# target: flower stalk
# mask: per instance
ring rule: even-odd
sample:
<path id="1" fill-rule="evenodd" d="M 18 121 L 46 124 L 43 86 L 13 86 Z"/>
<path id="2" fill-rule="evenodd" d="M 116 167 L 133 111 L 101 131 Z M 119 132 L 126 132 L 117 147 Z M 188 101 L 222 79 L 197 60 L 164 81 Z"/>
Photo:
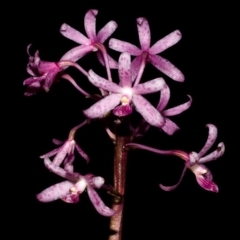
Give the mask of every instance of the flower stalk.
<path id="1" fill-rule="evenodd" d="M 130 142 L 130 134 L 128 122 L 128 118 L 124 118 L 116 127 L 116 141 L 114 153 L 114 189 L 121 195 L 121 199 L 117 198 L 118 197 L 114 198 L 112 209 L 117 213 L 111 217 L 110 222 L 110 227 L 111 233 L 108 240 L 121 240 L 122 238 L 123 211 L 124 207 L 124 201 L 126 181 L 127 165 L 128 153 L 123 146 Z"/>

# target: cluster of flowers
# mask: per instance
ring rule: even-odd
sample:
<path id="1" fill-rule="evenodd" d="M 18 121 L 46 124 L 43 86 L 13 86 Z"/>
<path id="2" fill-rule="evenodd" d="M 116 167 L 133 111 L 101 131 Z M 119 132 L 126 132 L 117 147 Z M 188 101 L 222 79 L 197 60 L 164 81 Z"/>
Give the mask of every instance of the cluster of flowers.
<path id="1" fill-rule="evenodd" d="M 75 47 L 64 54 L 58 62 L 47 62 L 40 59 L 38 50 L 32 57 L 29 52 L 30 45 L 28 46 L 29 62 L 27 66 L 27 71 L 31 76 L 23 82 L 27 87 L 25 95 L 30 96 L 41 90 L 49 91 L 51 85 L 61 78 L 67 80 L 78 90 L 86 96 L 92 96 L 80 87 L 70 75 L 64 72 L 69 66 L 73 66 L 86 76 L 91 83 L 98 88 L 101 94 L 97 102 L 83 112 L 88 119 L 70 131 L 69 138 L 63 143 L 55 139 L 54 144 L 62 144 L 62 146 L 42 156 L 46 167 L 53 172 L 67 179 L 66 181 L 54 185 L 37 195 L 38 200 L 45 202 L 61 199 L 69 203 L 77 202 L 81 193 L 86 189 L 90 199 L 98 212 L 105 216 L 113 215 L 114 211 L 106 207 L 94 189 L 104 186 L 104 179 L 90 174 L 84 176 L 74 171 L 73 166 L 75 148 L 85 160 L 89 161 L 87 154 L 75 143 L 74 136 L 76 130 L 86 124 L 88 120 L 105 116 L 110 112 L 119 118 L 132 114 L 133 108 L 142 115 L 143 120 L 135 129 L 131 126 L 135 137 L 146 132 L 150 126 L 157 127 L 170 136 L 180 128 L 168 117 L 179 114 L 191 107 L 192 99 L 190 95 L 187 102 L 166 110 L 170 97 L 170 90 L 164 79 L 160 77 L 140 83 L 145 67 L 148 62 L 171 79 L 180 82 L 184 82 L 184 75 L 170 62 L 158 54 L 177 43 L 182 37 L 180 31 L 176 30 L 158 41 L 150 47 L 151 37 L 148 21 L 144 18 L 137 18 L 137 26 L 140 44 L 140 48 L 130 43 L 112 38 L 109 42 L 109 48 L 121 52 L 118 63 L 110 56 L 109 56 L 103 43 L 108 39 L 117 28 L 117 24 L 113 21 L 109 22 L 96 34 L 96 20 L 97 10 L 90 10 L 85 14 L 84 25 L 87 37 L 65 23 L 60 27 L 60 33 L 67 38 L 79 44 L 79 46 Z M 199 153 L 193 152 L 189 153 L 179 150 L 170 150 L 166 151 L 156 149 L 132 142 L 126 145 L 129 148 L 139 148 L 161 154 L 174 155 L 182 158 L 185 162 L 185 167 L 179 182 L 174 187 L 159 185 L 162 189 L 167 191 L 175 189 L 179 184 L 187 168 L 194 173 L 200 186 L 207 190 L 217 192 L 219 187 L 212 181 L 212 174 L 202 163 L 217 159 L 224 153 L 225 148 L 223 143 L 219 143 L 217 150 L 203 157 L 217 139 L 217 128 L 211 124 L 207 124 L 209 135 L 205 145 Z M 100 63 L 106 68 L 107 79 L 98 75 L 92 70 L 86 71 L 76 62 L 90 52 L 96 52 Z M 159 104 L 155 107 L 141 95 L 160 92 Z M 111 69 L 118 69 L 119 79 L 119 84 L 112 82 Z M 114 134 L 107 128 L 107 133 L 114 139 Z M 48 158 L 55 156 L 52 161 Z M 131 62 L 131 56 L 135 57 Z"/>

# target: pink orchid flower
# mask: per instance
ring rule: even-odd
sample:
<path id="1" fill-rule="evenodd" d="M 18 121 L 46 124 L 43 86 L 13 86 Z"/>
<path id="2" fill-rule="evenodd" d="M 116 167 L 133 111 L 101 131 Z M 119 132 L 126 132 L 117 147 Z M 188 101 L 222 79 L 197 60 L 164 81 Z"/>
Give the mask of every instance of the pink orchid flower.
<path id="1" fill-rule="evenodd" d="M 39 51 L 35 52 L 34 56 L 30 56 L 29 49 L 31 45 L 30 43 L 27 48 L 27 52 L 29 56 L 29 62 L 27 66 L 27 71 L 31 76 L 32 77 L 26 79 L 23 83 L 23 85 L 27 85 L 28 87 L 25 93 L 25 96 L 30 96 L 36 93 L 42 89 L 46 90 L 44 91 L 49 91 L 49 89 L 57 77 L 57 74 L 62 71 L 62 68 L 59 62 L 50 62 L 42 61 L 39 56 Z"/>
<path id="2" fill-rule="evenodd" d="M 109 21 L 96 35 L 96 16 L 99 12 L 96 10 L 89 10 L 86 14 L 84 20 L 84 25 L 87 36 L 86 37 L 80 32 L 71 27 L 65 23 L 60 27 L 60 33 L 67 38 L 81 45 L 72 49 L 65 54 L 60 60 L 66 60 L 70 59 L 75 62 L 84 56 L 89 52 L 96 51 L 103 46 L 102 44 L 107 40 L 116 29 L 117 25 L 115 21 Z M 105 52 L 104 57 L 101 52 L 97 51 L 97 56 L 100 62 L 104 65 L 105 62 L 109 63 L 109 68 L 117 68 L 117 62 L 106 53 Z M 105 56 L 108 59 L 104 59 Z"/>
<path id="3" fill-rule="evenodd" d="M 68 81 L 77 89 L 83 94 L 87 96 L 89 95 L 89 94 L 79 87 L 76 83 L 73 78 L 67 74 L 60 74 L 64 71 L 63 70 L 70 66 L 73 66 L 86 75 L 88 74 L 82 68 L 82 67 L 73 62 L 72 63 L 71 59 L 67 60 L 69 61 L 61 60 L 58 62 L 52 62 L 42 61 L 39 56 L 39 51 L 35 52 L 34 56 L 30 56 L 29 49 L 31 45 L 30 43 L 27 47 L 27 52 L 29 56 L 29 62 L 27 66 L 27 72 L 32 76 L 24 80 L 23 85 L 27 85 L 27 89 L 25 93 L 25 96 L 30 96 L 38 92 L 43 89 L 47 92 L 48 92 L 53 83 L 57 80 L 60 76 Z"/>
<path id="4" fill-rule="evenodd" d="M 182 36 L 179 30 L 176 30 L 158 41 L 151 47 L 150 46 L 151 37 L 150 30 L 148 22 L 145 18 L 137 18 L 137 25 L 139 38 L 141 49 L 134 45 L 130 43 L 112 38 L 109 42 L 109 47 L 114 50 L 121 52 L 127 52 L 131 55 L 136 57 L 132 63 L 132 80 L 133 82 L 138 74 L 142 75 L 143 70 L 147 61 L 151 63 L 155 67 L 169 77 L 176 81 L 183 82 L 184 80 L 184 76 L 179 69 L 177 69 L 174 65 L 164 58 L 158 55 L 157 55 L 175 44 L 180 40 Z"/>
<path id="5" fill-rule="evenodd" d="M 89 81 L 94 85 L 100 88 L 110 92 L 110 94 L 96 103 L 87 110 L 83 111 L 85 115 L 89 118 L 96 118 L 101 117 L 107 113 L 112 110 L 115 115 L 120 117 L 125 116 L 132 112 L 131 102 L 132 102 L 136 109 L 150 125 L 154 126 L 159 127 L 163 126 L 165 122 L 163 117 L 156 108 L 153 107 L 151 103 L 141 96 L 143 94 L 147 94 L 159 91 L 166 86 L 165 81 L 161 78 L 157 78 L 147 82 L 132 87 L 131 74 L 131 61 L 129 53 L 121 53 L 119 60 L 119 66 L 118 70 L 120 82 L 118 85 L 101 77 L 96 74 L 91 70 L 89 72 Z M 120 104 L 121 106 L 115 107 Z"/>
<path id="6" fill-rule="evenodd" d="M 178 183 L 172 186 L 165 186 L 160 183 L 160 188 L 166 191 L 170 191 L 176 189 L 179 185 L 181 183 L 182 179 L 185 174 L 186 170 L 189 169 L 195 174 L 198 184 L 204 189 L 209 191 L 218 192 L 218 186 L 212 181 L 213 177 L 210 171 L 203 163 L 209 162 L 217 159 L 223 155 L 225 150 L 225 146 L 223 142 L 219 143 L 217 149 L 208 155 L 204 156 L 207 152 L 212 146 L 216 140 L 217 136 L 217 128 L 212 124 L 205 125 L 209 128 L 209 133 L 208 138 L 204 146 L 199 153 L 193 152 L 187 153 L 183 151 L 179 150 L 168 150 L 170 151 L 160 150 L 156 149 L 139 144 L 131 143 L 125 145 L 128 147 L 138 148 L 165 155 L 173 155 L 177 156 L 181 158 L 186 162 L 185 166 Z"/>
<path id="7" fill-rule="evenodd" d="M 101 188 L 104 183 L 104 179 L 101 177 L 96 177 L 90 174 L 83 176 L 78 173 L 74 173 L 73 171 L 69 172 L 61 168 L 54 164 L 47 158 L 45 158 L 44 161 L 46 167 L 51 171 L 62 177 L 66 178 L 68 180 L 56 184 L 42 191 L 41 193 L 37 194 L 37 199 L 42 202 L 50 202 L 55 200 L 60 199 L 68 203 L 77 203 L 79 200 L 79 196 L 86 188 L 89 197 L 93 205 L 99 214 L 106 216 L 113 216 L 115 213 L 115 211 L 107 207 L 103 202 L 97 193 L 94 188 Z"/>
<path id="8" fill-rule="evenodd" d="M 89 158 L 88 156 L 81 148 L 76 142 L 74 139 L 75 132 L 80 128 L 85 125 L 88 121 L 89 120 L 85 120 L 84 122 L 75 127 L 70 131 L 68 139 L 64 142 L 60 141 L 56 139 L 53 139 L 53 143 L 57 145 L 63 145 L 39 157 L 42 158 L 44 158 L 43 159 L 51 157 L 55 155 L 53 162 L 56 166 L 60 166 L 62 163 L 62 161 L 64 166 L 66 166 L 68 164 L 72 164 L 74 160 L 75 156 L 74 155 L 74 150 L 76 149 L 79 154 L 88 162 L 89 162 Z"/>

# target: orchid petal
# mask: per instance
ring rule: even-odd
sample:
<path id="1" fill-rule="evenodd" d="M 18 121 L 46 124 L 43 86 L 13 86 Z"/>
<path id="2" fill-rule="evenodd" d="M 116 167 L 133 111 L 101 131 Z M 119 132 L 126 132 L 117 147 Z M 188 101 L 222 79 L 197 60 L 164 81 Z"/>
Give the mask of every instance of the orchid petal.
<path id="1" fill-rule="evenodd" d="M 65 171 L 65 170 L 58 166 L 54 164 L 47 158 L 45 158 L 44 161 L 44 163 L 48 170 L 49 170 L 62 177 L 74 182 L 78 180 L 78 178 L 72 174 L 69 173 Z"/>
<path id="2" fill-rule="evenodd" d="M 139 39 L 142 50 L 147 51 L 148 51 L 149 47 L 150 47 L 150 43 L 151 37 L 149 25 L 147 19 L 143 18 L 138 18 L 137 20 L 137 24 Z"/>
<path id="3" fill-rule="evenodd" d="M 109 67 L 112 69 L 116 69 L 118 68 L 118 64 L 117 61 L 114 60 L 111 56 L 107 54 L 108 61 L 109 63 Z M 103 59 L 102 52 L 98 51 L 97 52 L 97 56 L 100 63 L 104 66 L 105 66 L 104 57 Z"/>
<path id="4" fill-rule="evenodd" d="M 77 43 L 86 45 L 89 44 L 90 44 L 90 40 L 87 38 L 81 33 L 70 26 L 67 24 L 65 23 L 61 25 L 60 32 L 63 36 Z"/>
<path id="5" fill-rule="evenodd" d="M 36 76 L 37 74 L 36 75 L 37 69 L 32 67 L 32 66 L 28 64 L 26 69 L 29 74 L 33 76 Z"/>
<path id="6" fill-rule="evenodd" d="M 84 56 L 88 53 L 92 51 L 93 49 L 94 48 L 90 45 L 80 45 L 82 46 L 78 46 L 70 50 L 62 56 L 60 60 L 63 61 L 63 60 L 67 61 L 71 61 L 75 62 L 82 58 Z"/>
<path id="7" fill-rule="evenodd" d="M 32 63 L 37 66 L 38 66 L 38 65 L 40 62 L 41 61 L 39 55 L 39 50 L 37 50 L 34 55 L 34 57 L 32 57 L 32 61 L 34 61 Z"/>
<path id="8" fill-rule="evenodd" d="M 64 141 L 59 140 L 54 138 L 53 140 L 52 138 L 52 142 L 56 145 L 60 145 L 64 144 Z"/>
<path id="9" fill-rule="evenodd" d="M 35 82 L 29 85 L 28 86 L 26 92 L 23 94 L 26 96 L 31 96 L 35 94 L 39 91 L 41 90 L 41 84 L 39 82 Z"/>
<path id="10" fill-rule="evenodd" d="M 99 188 L 98 189 L 102 187 L 105 181 L 102 177 L 93 177 L 89 179 L 88 182 L 89 184 L 95 188 Z"/>
<path id="11" fill-rule="evenodd" d="M 84 24 L 85 30 L 87 34 L 87 35 L 92 41 L 95 40 L 96 40 L 96 15 L 99 13 L 97 12 L 99 11 L 91 9 L 93 10 L 89 10 L 85 15 L 84 20 Z"/>
<path id="12" fill-rule="evenodd" d="M 164 116 L 172 116 L 177 115 L 188 109 L 191 105 L 192 101 L 192 99 L 190 95 L 188 95 L 189 99 L 190 99 L 189 101 L 185 103 L 172 108 L 166 110 L 162 112 Z"/>
<path id="13" fill-rule="evenodd" d="M 89 158 L 87 154 L 82 150 L 78 144 L 76 144 L 75 148 L 76 146 L 76 149 L 81 156 L 88 162 L 89 162 Z"/>
<path id="14" fill-rule="evenodd" d="M 199 154 L 193 151 L 189 153 L 189 166 L 191 166 L 191 167 L 197 163 L 199 162 Z"/>
<path id="15" fill-rule="evenodd" d="M 161 111 L 160 112 L 167 106 L 170 96 L 170 90 L 168 86 L 166 84 L 161 91 L 159 102 L 157 106 L 157 110 Z"/>
<path id="16" fill-rule="evenodd" d="M 113 82 L 107 80 L 103 78 L 96 74 L 93 70 L 89 70 L 89 76 L 88 78 L 91 83 L 95 86 L 108 91 L 111 92 L 120 93 L 122 92 L 122 88 L 120 86 Z"/>
<path id="17" fill-rule="evenodd" d="M 169 34 L 155 43 L 149 50 L 149 53 L 154 55 L 162 52 L 175 44 L 180 40 L 182 36 L 179 30 L 175 30 L 175 31 Z"/>
<path id="18" fill-rule="evenodd" d="M 111 38 L 109 42 L 109 48 L 113 49 L 114 50 L 120 52 L 126 52 L 133 56 L 138 56 L 142 54 L 142 52 L 139 48 L 134 45 L 130 43 L 113 38 Z"/>
<path id="19" fill-rule="evenodd" d="M 161 57 L 157 55 L 150 55 L 149 53 L 149 58 L 148 58 L 150 62 L 154 66 L 159 70 L 165 74 L 172 79 L 176 81 L 183 82 L 184 80 L 184 76 L 178 68 L 177 68 L 171 63 L 167 60 L 162 57 Z"/>
<path id="20" fill-rule="evenodd" d="M 119 63 L 118 72 L 120 80 L 120 84 L 119 85 L 123 87 L 131 87 L 132 83 L 131 78 L 131 58 L 129 54 L 125 52 L 121 54 L 119 58 Z"/>
<path id="21" fill-rule="evenodd" d="M 104 116 L 104 115 L 110 111 L 119 104 L 122 97 L 122 94 L 118 94 L 112 93 L 112 94 L 102 99 L 96 103 L 86 110 L 83 111 L 84 114 L 89 118 L 96 118 Z"/>
<path id="22" fill-rule="evenodd" d="M 54 69 L 51 71 L 49 71 L 44 82 L 44 88 L 47 92 L 48 91 L 56 78 L 57 75 L 59 71 L 58 69 Z"/>
<path id="23" fill-rule="evenodd" d="M 223 142 L 222 142 L 218 144 L 217 150 L 216 150 L 204 157 L 200 158 L 199 163 L 203 163 L 215 160 L 222 156 L 224 154 L 225 150 L 225 146 Z"/>
<path id="24" fill-rule="evenodd" d="M 161 184 L 159 184 L 159 186 L 162 190 L 167 191 L 171 191 L 176 189 L 180 184 L 184 176 L 187 169 L 187 168 L 186 164 L 183 170 L 179 180 L 177 184 L 170 186 L 165 186 Z"/>
<path id="25" fill-rule="evenodd" d="M 69 173 L 73 174 L 73 172 L 74 168 L 72 164 L 68 164 L 64 165 L 64 170 Z"/>
<path id="26" fill-rule="evenodd" d="M 131 70 L 132 82 L 134 81 L 138 74 L 141 64 L 141 56 L 142 55 L 138 56 L 132 61 L 131 66 Z"/>
<path id="27" fill-rule="evenodd" d="M 216 126 L 212 124 L 208 124 L 206 125 L 209 129 L 208 138 L 204 146 L 199 153 L 199 155 L 200 157 L 204 155 L 212 146 L 216 140 L 218 131 L 217 130 Z"/>
<path id="28" fill-rule="evenodd" d="M 46 73 L 52 70 L 56 70 L 60 71 L 61 70 L 58 63 L 52 62 L 40 61 L 37 67 L 38 70 L 41 75 Z"/>
<path id="29" fill-rule="evenodd" d="M 37 82 L 39 82 L 46 79 L 46 76 L 44 75 L 40 77 L 34 77 L 26 78 L 28 79 L 24 80 L 23 85 L 29 85 L 33 84 Z"/>
<path id="30" fill-rule="evenodd" d="M 63 146 L 62 146 L 60 147 L 59 147 L 45 154 L 40 156 L 41 159 L 48 158 L 52 156 L 57 154 Z"/>
<path id="31" fill-rule="evenodd" d="M 69 193 L 69 189 L 74 185 L 72 182 L 68 181 L 63 181 L 63 182 L 55 184 L 44 190 L 40 193 L 36 195 L 37 199 L 42 202 L 49 202 L 54 201 L 60 198 L 62 198 Z"/>
<path id="32" fill-rule="evenodd" d="M 63 148 L 59 149 L 58 153 L 56 155 L 53 160 L 53 164 L 57 165 L 57 166 L 61 165 L 62 162 L 65 158 L 68 152 L 69 146 L 69 141 L 66 141 L 62 147 Z"/>
<path id="33" fill-rule="evenodd" d="M 92 187 L 88 186 L 87 189 L 88 194 L 91 201 L 93 205 L 99 214 L 103 215 L 104 216 L 113 216 L 115 213 L 115 211 L 107 207 L 103 202 L 97 193 Z"/>
<path id="34" fill-rule="evenodd" d="M 166 133 L 169 135 L 173 135 L 176 131 L 180 129 L 176 124 L 169 119 L 167 118 L 165 118 L 165 123 L 163 127 L 161 129 Z"/>
<path id="35" fill-rule="evenodd" d="M 115 21 L 111 21 L 109 22 L 98 32 L 97 37 L 97 38 L 99 42 L 104 43 L 112 34 L 116 29 L 118 26 L 116 22 Z"/>
<path id="36" fill-rule="evenodd" d="M 158 127 L 162 127 L 165 123 L 165 119 L 164 118 L 157 110 L 157 109 L 153 107 L 151 103 L 149 102 L 144 98 L 140 95 L 133 95 L 133 96 L 132 100 L 136 108 L 136 109 L 150 125 Z"/>
<path id="37" fill-rule="evenodd" d="M 150 80 L 144 83 L 136 85 L 137 86 L 133 87 L 134 94 L 138 94 L 142 95 L 143 94 L 147 94 L 159 91 L 164 88 L 165 84 L 166 86 L 164 79 L 162 78 L 155 78 L 157 79 Z"/>
<path id="38" fill-rule="evenodd" d="M 67 165 L 71 165 L 74 161 L 75 157 L 73 153 L 72 153 L 68 154 L 68 155 L 65 159 L 63 165 L 65 170 L 66 170 L 65 167 Z"/>

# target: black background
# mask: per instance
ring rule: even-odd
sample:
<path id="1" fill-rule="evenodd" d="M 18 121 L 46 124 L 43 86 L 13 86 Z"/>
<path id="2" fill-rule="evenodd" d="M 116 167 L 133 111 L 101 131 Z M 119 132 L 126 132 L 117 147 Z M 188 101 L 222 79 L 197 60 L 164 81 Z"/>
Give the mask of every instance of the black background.
<path id="1" fill-rule="evenodd" d="M 237 105 L 236 82 L 239 77 L 233 58 L 236 54 L 236 33 L 234 7 L 229 5 L 209 5 L 196 2 L 190 5 L 167 3 L 155 5 L 150 1 L 130 7 L 122 2 L 101 3 L 87 2 L 55 4 L 48 1 L 47 3 L 37 2 L 31 5 L 25 4 L 12 5 L 10 13 L 11 18 L 5 36 L 10 44 L 10 60 L 7 82 L 11 90 L 7 96 L 7 115 L 11 125 L 8 130 L 11 144 L 9 167 L 7 172 L 6 183 L 8 193 L 10 188 L 15 197 L 9 197 L 11 204 L 8 215 L 9 223 L 16 228 L 18 235 L 23 237 L 36 235 L 85 239 L 107 239 L 109 219 L 98 214 L 93 207 L 86 193 L 82 194 L 79 203 L 71 205 L 60 201 L 44 204 L 37 201 L 35 195 L 47 187 L 62 180 L 46 170 L 39 156 L 53 149 L 51 138 L 66 139 L 70 129 L 85 119 L 81 111 L 90 106 L 94 101 L 84 99 L 69 83 L 62 81 L 53 85 L 49 93 L 40 93 L 31 97 L 23 97 L 24 89 L 22 83 L 28 76 L 25 69 L 28 62 L 26 47 L 29 43 L 33 44 L 31 51 L 39 49 L 41 60 L 57 61 L 64 53 L 77 44 L 63 37 L 59 32 L 60 25 L 65 22 L 85 34 L 83 23 L 85 13 L 90 9 L 98 9 L 97 24 L 97 31 L 109 21 L 114 19 L 119 25 L 112 37 L 139 45 L 135 18 L 146 17 L 150 25 L 152 36 L 151 44 L 178 28 L 183 36 L 181 41 L 161 54 L 178 67 L 184 74 L 186 79 L 184 83 L 176 83 L 148 64 L 143 77 L 144 82 L 162 75 L 171 89 L 171 99 L 168 106 L 173 107 L 188 100 L 187 93 L 193 97 L 192 107 L 182 114 L 171 119 L 179 125 L 182 130 L 170 137 L 152 127 L 140 143 L 160 149 L 179 149 L 198 152 L 205 143 L 208 132 L 204 124 L 213 123 L 218 127 L 219 133 L 217 141 L 211 150 L 215 150 L 218 143 L 222 141 L 226 144 L 226 153 L 218 160 L 207 164 L 211 171 L 220 190 L 218 194 L 205 191 L 197 183 L 193 174 L 188 171 L 178 189 L 172 192 L 164 192 L 158 186 L 159 182 L 166 185 L 175 184 L 180 176 L 183 165 L 182 159 L 167 157 L 138 150 L 130 152 L 128 165 L 126 203 L 124 215 L 124 239 L 137 239 L 141 236 L 150 239 L 169 239 L 177 233 L 178 237 L 203 236 L 219 236 L 225 233 L 230 237 L 236 230 L 233 219 L 237 217 L 237 198 L 235 194 L 238 190 L 237 181 L 238 172 L 236 167 L 239 157 L 236 150 L 239 128 L 236 122 L 238 109 Z M 107 183 L 112 183 L 113 153 L 113 145 L 106 135 L 100 122 L 96 121 L 80 130 L 76 136 L 77 143 L 89 154 L 91 160 L 88 165 L 78 156 L 75 161 L 77 170 L 84 174 L 91 172 L 104 177 Z M 101 76 L 106 76 L 104 68 L 100 66 L 94 52 L 78 61 L 86 69 L 92 69 Z M 97 91 L 88 80 L 74 69 L 67 70 L 83 88 L 92 92 Z M 101 190 L 100 194 L 107 205 L 111 206 L 111 197 Z M 109 54 L 117 60 L 120 54 L 109 49 Z M 146 97 L 156 104 L 158 99 L 158 95 Z M 113 74 L 114 80 L 118 82 L 116 69 Z M 15 181 L 9 185 L 9 180 Z"/>

